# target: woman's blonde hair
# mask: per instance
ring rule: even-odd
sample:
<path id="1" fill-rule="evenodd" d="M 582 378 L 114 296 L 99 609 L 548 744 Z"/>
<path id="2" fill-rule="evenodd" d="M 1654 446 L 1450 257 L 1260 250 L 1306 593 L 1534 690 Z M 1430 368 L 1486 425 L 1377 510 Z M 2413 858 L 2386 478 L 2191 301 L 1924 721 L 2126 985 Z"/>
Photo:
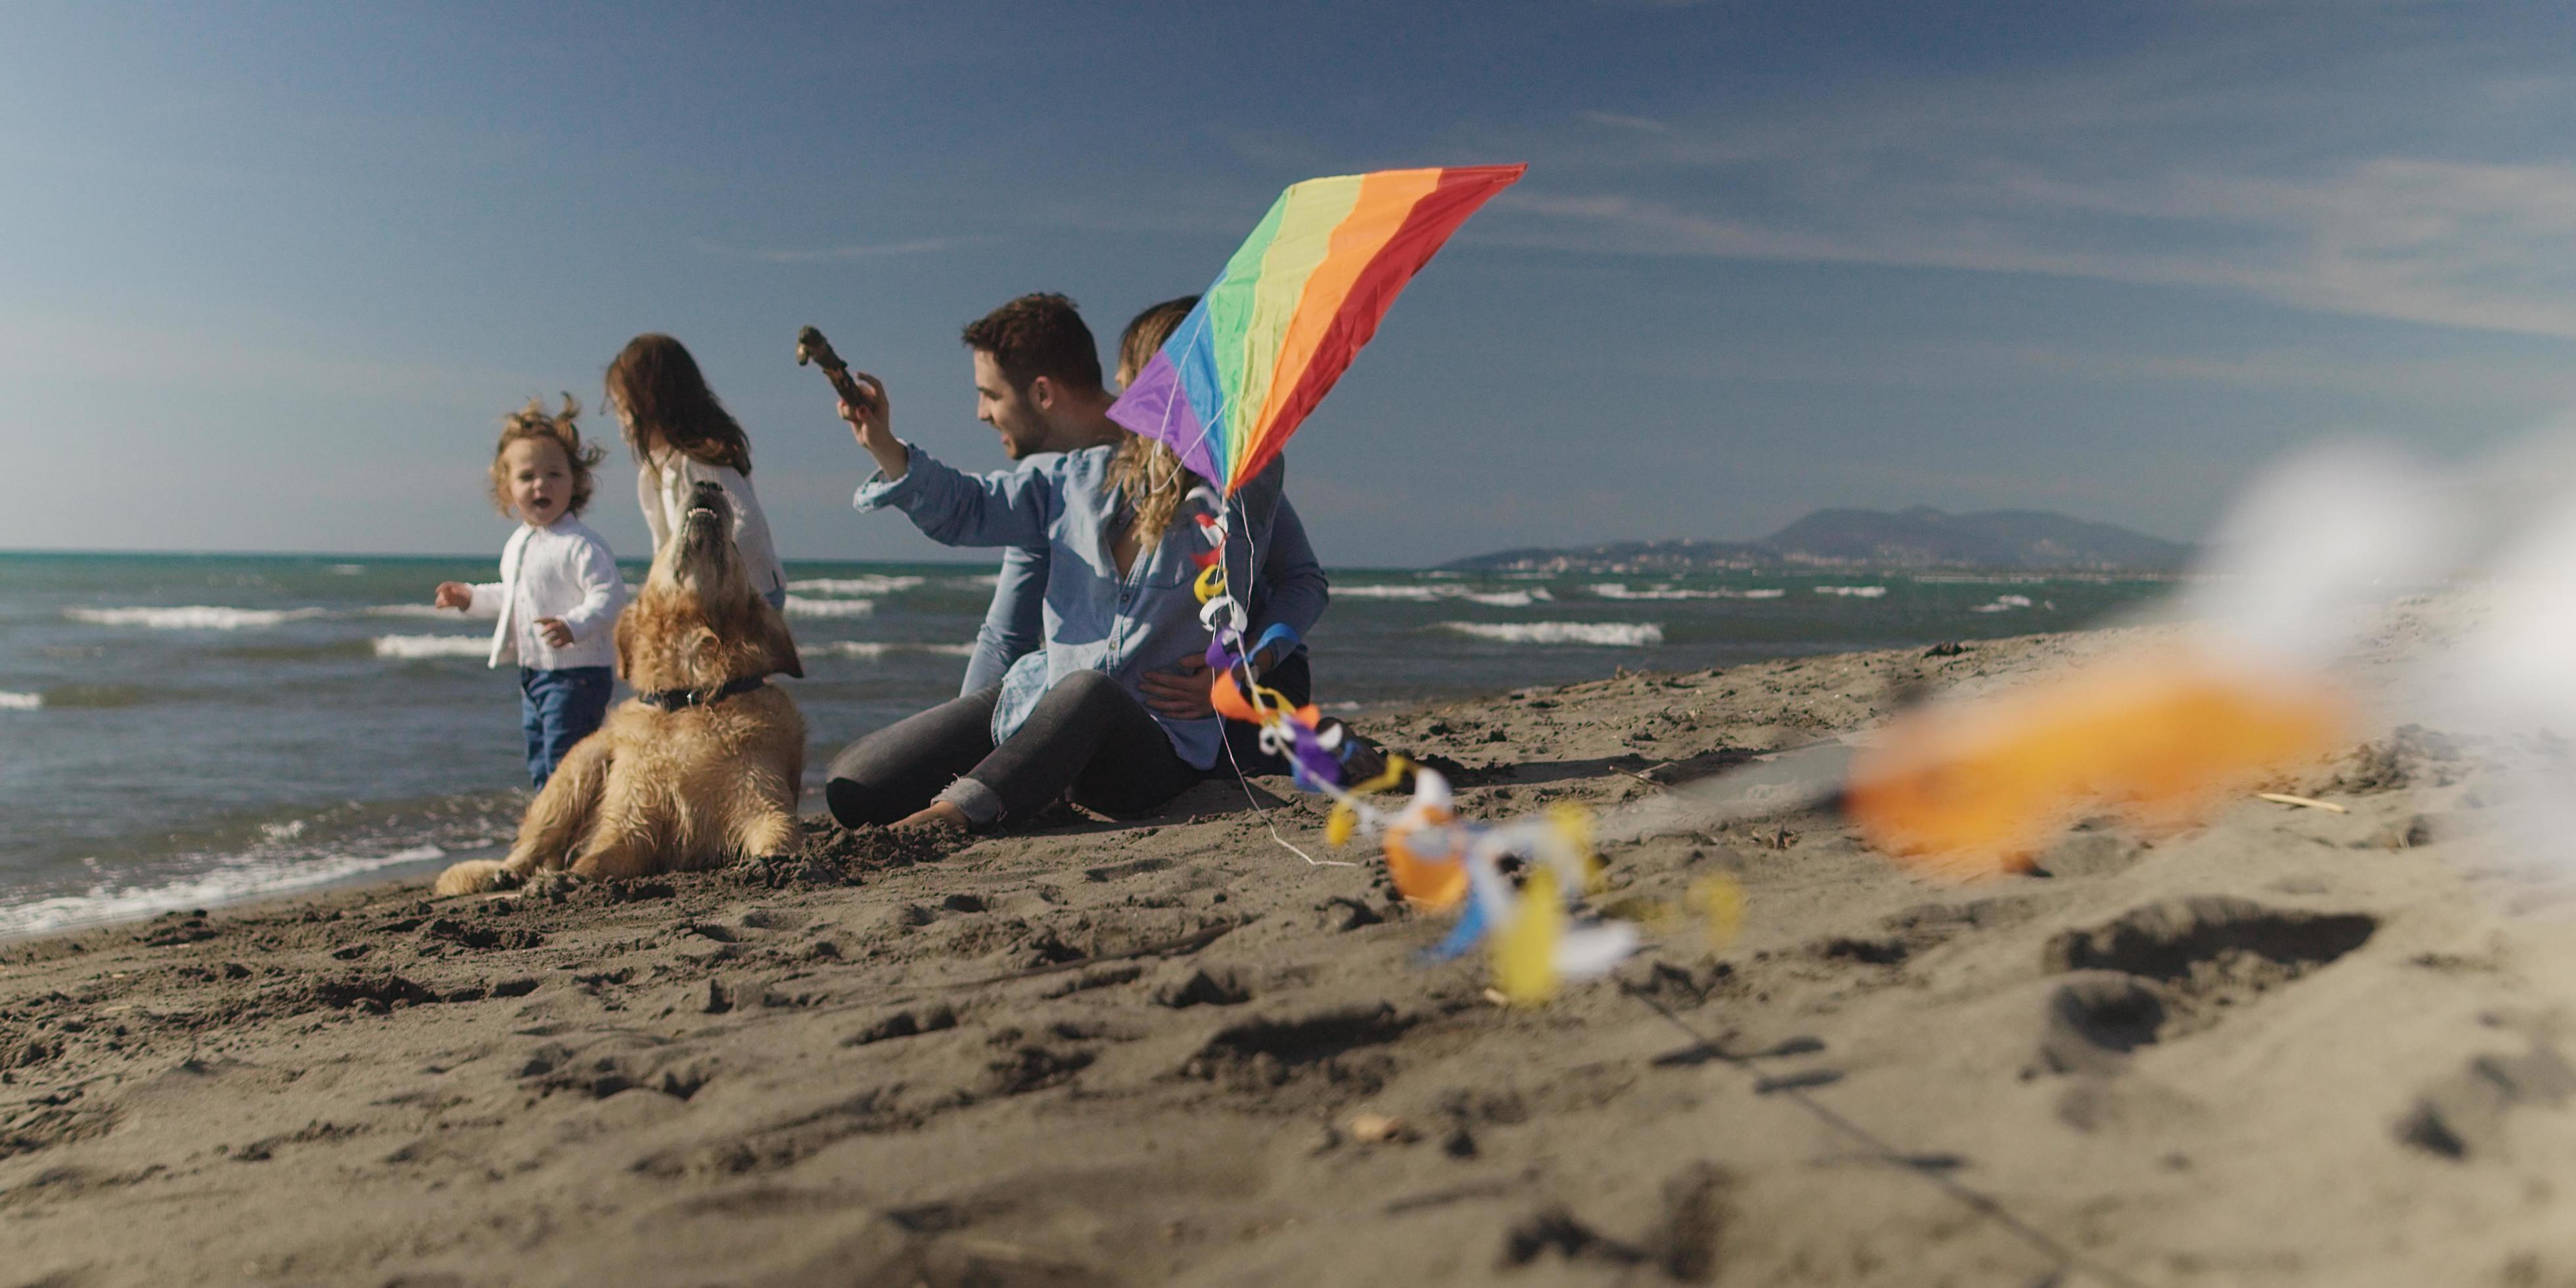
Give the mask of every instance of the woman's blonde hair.
<path id="1" fill-rule="evenodd" d="M 1201 481 L 1184 466 L 1169 444 L 1132 433 L 1120 443 L 1107 470 L 1106 481 L 1123 495 L 1131 514 L 1128 534 L 1141 555 L 1147 555 L 1160 544 L 1187 493 Z M 1192 295 L 1155 304 L 1134 317 L 1121 334 L 1119 367 L 1124 381 L 1133 381 L 1196 305 L 1199 297 Z"/>
<path id="2" fill-rule="evenodd" d="M 603 379 L 607 401 L 625 414 L 627 444 L 640 462 L 651 457 L 644 444 L 656 437 L 666 446 L 705 464 L 729 467 L 748 478 L 753 470 L 747 435 L 712 392 L 692 356 L 674 336 L 648 332 L 631 340 L 612 361 Z"/>
<path id="3" fill-rule="evenodd" d="M 552 442 L 564 452 L 572 478 L 572 494 L 565 513 L 578 516 L 585 508 L 594 490 L 593 468 L 605 460 L 606 448 L 597 444 L 584 444 L 575 424 L 581 408 L 567 391 L 560 412 L 549 414 L 542 398 L 532 398 L 524 407 L 504 417 L 490 470 L 488 491 L 496 507 L 505 517 L 516 514 L 509 496 L 509 482 L 502 463 L 502 455 L 514 441 L 530 440 Z"/>

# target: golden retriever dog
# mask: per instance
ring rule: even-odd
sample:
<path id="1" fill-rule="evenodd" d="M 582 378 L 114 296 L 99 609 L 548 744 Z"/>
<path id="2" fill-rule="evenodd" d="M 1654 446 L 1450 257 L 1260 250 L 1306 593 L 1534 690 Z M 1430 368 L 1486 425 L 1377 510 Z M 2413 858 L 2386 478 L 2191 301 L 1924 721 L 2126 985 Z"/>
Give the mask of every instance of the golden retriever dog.
<path id="1" fill-rule="evenodd" d="M 542 867 L 584 878 L 621 878 L 716 866 L 737 856 L 779 855 L 793 849 L 806 738 L 804 721 L 788 693 L 765 679 L 776 673 L 802 678 L 801 662 L 783 618 L 753 589 L 731 536 L 732 508 L 720 486 L 699 482 L 684 522 L 659 552 L 640 594 L 621 614 L 614 629 L 619 673 L 637 692 L 569 752 L 528 809 L 508 857 L 454 864 L 437 880 L 436 895 L 458 895 L 521 884 Z"/>

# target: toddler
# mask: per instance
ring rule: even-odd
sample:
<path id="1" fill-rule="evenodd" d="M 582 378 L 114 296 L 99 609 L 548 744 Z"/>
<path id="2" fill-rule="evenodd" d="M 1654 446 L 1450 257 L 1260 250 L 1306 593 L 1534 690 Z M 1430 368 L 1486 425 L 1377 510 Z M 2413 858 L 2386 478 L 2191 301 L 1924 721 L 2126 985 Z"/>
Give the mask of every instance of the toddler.
<path id="1" fill-rule="evenodd" d="M 436 588 L 434 604 L 480 616 L 497 616 L 488 666 L 518 662 L 528 770 L 539 789 L 572 746 L 601 725 L 610 698 L 614 655 L 613 626 L 627 593 L 607 543 L 577 519 L 593 493 L 592 468 L 604 460 L 604 448 L 582 444 L 575 423 L 580 407 L 567 393 L 561 413 L 549 414 L 539 398 L 505 418 L 490 473 L 490 494 L 497 509 L 523 520 L 502 551 L 498 583 L 444 582 Z"/>

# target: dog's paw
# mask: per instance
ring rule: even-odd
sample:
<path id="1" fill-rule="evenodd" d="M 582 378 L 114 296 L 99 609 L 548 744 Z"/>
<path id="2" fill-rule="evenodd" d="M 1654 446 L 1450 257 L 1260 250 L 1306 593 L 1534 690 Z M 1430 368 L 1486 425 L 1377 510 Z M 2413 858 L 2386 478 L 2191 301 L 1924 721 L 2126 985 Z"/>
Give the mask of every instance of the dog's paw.
<path id="1" fill-rule="evenodd" d="M 562 902 L 580 879 L 562 869 L 548 867 L 524 878 L 525 891 L 528 897 L 545 899 L 550 902 Z"/>
<path id="2" fill-rule="evenodd" d="M 434 885 L 433 895 L 439 897 L 474 894 L 516 883 L 515 874 L 509 874 L 501 862 L 492 860 L 473 860 L 454 864 L 444 871 Z"/>

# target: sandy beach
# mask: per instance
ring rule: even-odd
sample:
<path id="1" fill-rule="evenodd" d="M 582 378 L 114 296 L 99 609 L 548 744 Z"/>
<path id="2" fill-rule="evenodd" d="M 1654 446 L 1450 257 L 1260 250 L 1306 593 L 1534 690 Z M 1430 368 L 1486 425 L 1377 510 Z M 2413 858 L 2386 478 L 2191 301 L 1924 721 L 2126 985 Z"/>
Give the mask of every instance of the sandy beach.
<path id="1" fill-rule="evenodd" d="M 1208 783 L 1144 824 L 1081 822 L 940 851 L 816 823 L 795 862 L 487 899 L 432 901 L 415 881 L 0 945 L 0 1285 L 123 1284 L 1652 1284 L 2554 1284 L 2576 1275 L 2576 1241 L 2556 1210 L 2576 1072 L 2556 1050 L 2575 1016 L 2576 937 L 2548 920 L 2507 918 L 2463 875 L 2481 852 L 2475 791 L 2437 741 L 2376 731 L 2344 756 L 2282 785 L 2348 812 L 2239 801 L 2204 829 L 2151 840 L 2105 825 L 2078 829 L 2030 875 L 1953 887 L 1906 875 L 1820 812 L 1610 847 L 1611 898 L 1673 898 L 1702 875 L 1732 873 L 1749 897 L 1743 935 L 1720 953 L 1679 934 L 1544 1009 L 1488 1001 L 1481 961 L 1420 965 L 1446 920 L 1408 912 L 1376 866 L 1312 866 L 1270 840 L 1270 825 L 1319 857 L 1321 808 L 1274 780 L 1251 813 L 1237 785 Z M 1500 819 L 1555 801 L 1631 802 L 1668 780 L 1864 726 L 1920 686 L 2006 682 L 2100 645 L 2100 636 L 2027 636 L 1933 657 L 1914 649 L 1601 680 L 1371 718 L 1363 731 L 1454 770 L 1465 813 Z"/>

